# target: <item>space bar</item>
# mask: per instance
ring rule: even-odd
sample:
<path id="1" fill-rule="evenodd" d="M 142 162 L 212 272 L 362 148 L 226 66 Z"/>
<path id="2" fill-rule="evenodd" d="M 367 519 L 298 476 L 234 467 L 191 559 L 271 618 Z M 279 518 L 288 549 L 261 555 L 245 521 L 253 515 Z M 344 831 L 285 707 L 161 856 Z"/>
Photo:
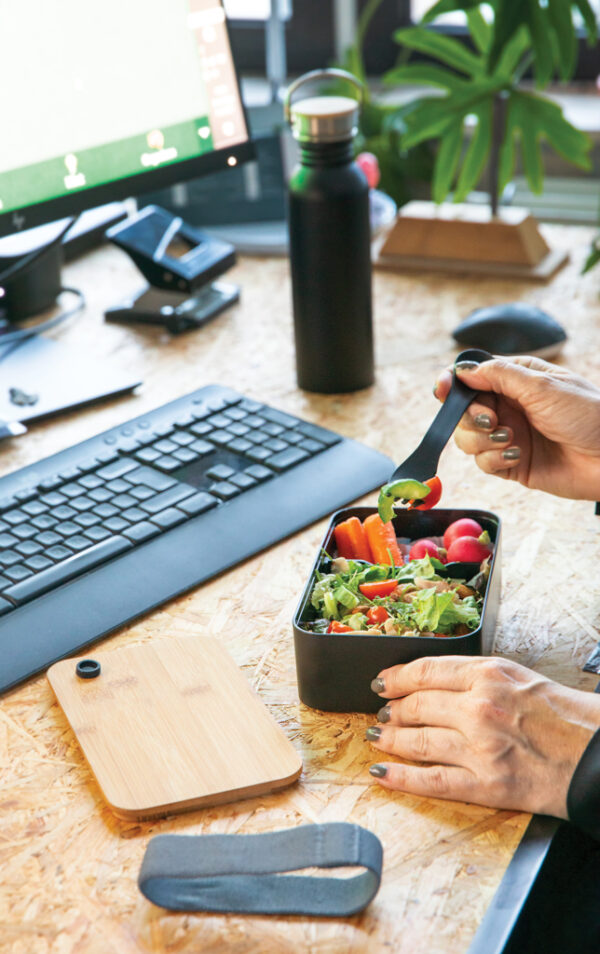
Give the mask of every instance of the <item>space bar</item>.
<path id="1" fill-rule="evenodd" d="M 113 536 L 80 553 L 74 555 L 56 565 L 14 585 L 4 592 L 3 596 L 9 599 L 18 605 L 31 599 L 45 592 L 131 548 L 133 544 L 122 536 Z"/>

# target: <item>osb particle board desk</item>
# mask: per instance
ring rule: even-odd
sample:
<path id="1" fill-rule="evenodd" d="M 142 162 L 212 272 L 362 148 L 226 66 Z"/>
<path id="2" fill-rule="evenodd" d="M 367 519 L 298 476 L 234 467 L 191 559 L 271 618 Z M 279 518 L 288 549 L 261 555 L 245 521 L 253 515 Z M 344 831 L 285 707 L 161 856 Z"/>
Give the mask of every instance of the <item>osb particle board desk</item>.
<path id="1" fill-rule="evenodd" d="M 220 638 L 303 757 L 304 771 L 298 784 L 272 795 L 152 823 L 119 822 L 103 802 L 43 676 L 0 699 L 0 952 L 14 954 L 121 954 L 217 952 L 264 954 L 309 951 L 336 954 L 392 950 L 397 954 L 464 954 L 530 819 L 526 814 L 387 793 L 367 773 L 377 754 L 363 739 L 369 716 L 315 713 L 298 703 L 290 619 L 325 526 L 321 522 L 122 631 L 103 644 L 105 650 L 170 634 L 211 633 Z M 600 382 L 600 273 L 579 277 L 591 230 L 552 227 L 544 230 L 550 242 L 572 248 L 574 261 L 546 287 L 464 276 L 375 274 L 374 291 L 378 379 L 372 390 L 345 396 L 315 396 L 295 388 L 288 266 L 284 260 L 243 260 L 229 275 L 242 286 L 242 302 L 199 332 L 172 339 L 164 333 L 103 324 L 102 309 L 137 288 L 140 280 L 123 253 L 107 246 L 66 268 L 67 283 L 83 288 L 89 301 L 85 317 L 58 330 L 57 337 L 88 347 L 102 361 L 120 360 L 145 379 L 140 394 L 31 428 L 29 435 L 0 447 L 0 474 L 22 466 L 211 381 L 229 383 L 246 393 L 362 440 L 400 460 L 414 445 L 437 407 L 430 389 L 438 371 L 453 358 L 450 330 L 475 306 L 523 298 L 549 310 L 565 324 L 570 337 L 562 360 L 579 372 Z M 353 820 L 378 833 L 385 850 L 383 886 L 367 913 L 347 920 L 169 915 L 151 906 L 137 891 L 136 877 L 148 838 L 159 832 L 257 832 L 329 820 Z M 562 501 L 484 476 L 452 446 L 441 461 L 446 504 L 496 510 L 504 520 L 503 591 L 497 650 L 567 684 L 592 691 L 596 678 L 581 673 L 581 666 L 600 635 L 600 580 L 596 573 L 579 586 L 584 566 L 598 566 L 600 523 L 589 503 Z"/>

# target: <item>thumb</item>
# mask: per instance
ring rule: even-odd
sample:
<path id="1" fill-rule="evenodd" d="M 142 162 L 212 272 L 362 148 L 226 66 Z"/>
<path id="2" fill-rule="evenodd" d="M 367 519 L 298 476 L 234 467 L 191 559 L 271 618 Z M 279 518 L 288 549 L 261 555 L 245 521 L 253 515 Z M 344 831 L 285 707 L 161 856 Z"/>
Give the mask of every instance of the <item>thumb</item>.
<path id="1" fill-rule="evenodd" d="M 481 363 L 474 368 L 462 367 L 459 362 L 456 366 L 456 374 L 463 383 L 474 390 L 490 392 L 520 401 L 537 388 L 546 376 L 545 363 L 533 358 L 528 358 L 519 363 L 500 358 L 495 359 Z"/>

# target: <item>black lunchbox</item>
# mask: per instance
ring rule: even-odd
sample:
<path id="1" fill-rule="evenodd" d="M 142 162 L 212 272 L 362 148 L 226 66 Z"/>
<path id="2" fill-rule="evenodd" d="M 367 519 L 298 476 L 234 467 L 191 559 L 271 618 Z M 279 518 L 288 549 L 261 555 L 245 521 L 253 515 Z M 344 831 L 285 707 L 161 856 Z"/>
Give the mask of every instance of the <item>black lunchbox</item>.
<path id="1" fill-rule="evenodd" d="M 351 633 L 317 634 L 304 629 L 302 624 L 316 618 L 310 600 L 316 571 L 322 560 L 322 550 L 335 557 L 334 527 L 354 515 L 362 521 L 377 510 L 372 507 L 356 507 L 338 511 L 333 515 L 295 614 L 293 623 L 297 676 L 300 699 L 310 707 L 328 711 L 376 712 L 381 706 L 381 699 L 370 688 L 370 682 L 383 669 L 424 656 L 441 655 L 484 655 L 492 652 L 500 599 L 501 579 L 500 549 L 501 527 L 499 518 L 491 512 L 478 510 L 434 509 L 427 511 L 399 510 L 393 520 L 397 537 L 414 540 L 431 536 L 442 536 L 446 528 L 456 520 L 466 517 L 476 520 L 489 534 L 495 546 L 483 606 L 480 626 L 469 634 L 449 637 L 411 637 L 380 635 L 355 635 Z M 478 572 L 478 565 L 470 563 L 446 564 L 446 575 L 469 580 Z"/>

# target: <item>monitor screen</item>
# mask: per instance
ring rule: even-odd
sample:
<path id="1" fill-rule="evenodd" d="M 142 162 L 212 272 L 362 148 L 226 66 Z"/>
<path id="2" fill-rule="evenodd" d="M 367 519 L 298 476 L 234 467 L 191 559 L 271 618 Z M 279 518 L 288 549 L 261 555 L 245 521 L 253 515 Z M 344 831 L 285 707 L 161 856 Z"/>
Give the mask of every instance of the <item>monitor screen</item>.
<path id="1" fill-rule="evenodd" d="M 0 235 L 50 221 L 114 199 L 119 199 L 234 164 L 253 155 L 230 47 L 225 12 L 219 0 L 0 0 Z"/>

